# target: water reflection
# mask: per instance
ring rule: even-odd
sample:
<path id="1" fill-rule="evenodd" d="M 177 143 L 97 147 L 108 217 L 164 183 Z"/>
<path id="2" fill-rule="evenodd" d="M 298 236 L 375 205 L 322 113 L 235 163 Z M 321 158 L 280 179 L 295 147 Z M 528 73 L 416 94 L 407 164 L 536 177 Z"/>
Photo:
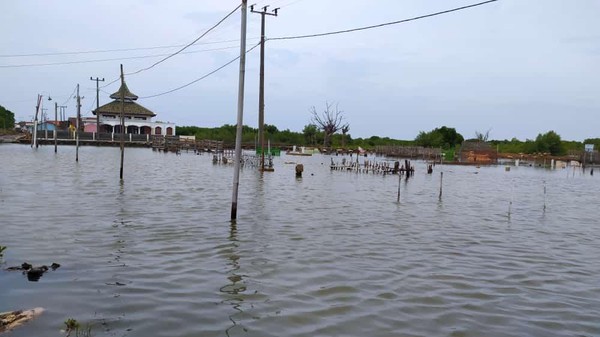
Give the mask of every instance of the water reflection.
<path id="1" fill-rule="evenodd" d="M 244 299 L 243 294 L 247 289 L 244 280 L 245 275 L 239 274 L 238 272 L 240 268 L 240 255 L 238 255 L 239 242 L 237 238 L 237 225 L 235 221 L 231 221 L 229 237 L 230 245 L 224 251 L 226 258 L 229 260 L 227 264 L 229 270 L 227 274 L 227 280 L 230 282 L 220 288 L 220 292 L 226 294 L 224 300 L 220 303 L 226 303 L 232 306 L 235 311 L 233 314 L 229 315 L 229 320 L 233 323 L 225 331 L 226 335 L 229 337 L 237 327 L 241 328 L 245 333 L 248 330 L 242 325 L 236 321 L 235 317 L 243 313 L 242 306 Z"/>

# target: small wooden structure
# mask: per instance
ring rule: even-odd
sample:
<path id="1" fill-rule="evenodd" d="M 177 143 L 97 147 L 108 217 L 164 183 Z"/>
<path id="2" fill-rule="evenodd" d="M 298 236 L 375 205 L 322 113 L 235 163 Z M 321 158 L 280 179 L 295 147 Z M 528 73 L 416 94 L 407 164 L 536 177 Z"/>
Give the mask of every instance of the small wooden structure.
<path id="1" fill-rule="evenodd" d="M 425 160 L 440 161 L 442 157 L 442 148 L 427 148 L 420 146 L 376 146 L 375 151 L 378 156 L 394 157 L 399 158 L 421 159 Z"/>
<path id="2" fill-rule="evenodd" d="M 459 155 L 459 160 L 461 163 L 478 164 L 496 164 L 498 161 L 498 154 L 495 148 L 494 150 L 489 143 L 477 140 L 467 140 L 462 143 L 460 148 Z"/>

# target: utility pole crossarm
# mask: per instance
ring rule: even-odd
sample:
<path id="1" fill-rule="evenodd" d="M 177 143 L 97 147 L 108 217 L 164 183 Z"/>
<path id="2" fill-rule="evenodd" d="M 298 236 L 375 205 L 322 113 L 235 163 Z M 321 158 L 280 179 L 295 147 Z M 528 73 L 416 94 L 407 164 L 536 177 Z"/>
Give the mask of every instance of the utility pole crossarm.
<path id="1" fill-rule="evenodd" d="M 250 5 L 250 9 L 251 13 L 255 13 L 267 15 L 276 16 L 278 15 L 278 10 L 280 9 L 279 7 L 274 9 L 271 13 L 267 12 L 267 7 L 268 9 L 269 5 L 264 6 L 262 9 L 262 11 L 258 11 L 254 10 L 254 6 L 256 5 Z"/>

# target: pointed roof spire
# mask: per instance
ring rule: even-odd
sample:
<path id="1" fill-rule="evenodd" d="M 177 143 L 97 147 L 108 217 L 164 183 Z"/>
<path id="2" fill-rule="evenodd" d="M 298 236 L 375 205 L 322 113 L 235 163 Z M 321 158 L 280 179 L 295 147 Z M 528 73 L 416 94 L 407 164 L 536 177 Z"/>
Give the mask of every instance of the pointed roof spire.
<path id="1" fill-rule="evenodd" d="M 137 100 L 138 96 L 132 93 L 128 88 L 125 82 L 124 81 L 118 91 L 110 95 L 110 98 L 117 100 L 121 100 L 121 93 L 123 90 L 124 94 L 124 98 L 127 100 Z"/>

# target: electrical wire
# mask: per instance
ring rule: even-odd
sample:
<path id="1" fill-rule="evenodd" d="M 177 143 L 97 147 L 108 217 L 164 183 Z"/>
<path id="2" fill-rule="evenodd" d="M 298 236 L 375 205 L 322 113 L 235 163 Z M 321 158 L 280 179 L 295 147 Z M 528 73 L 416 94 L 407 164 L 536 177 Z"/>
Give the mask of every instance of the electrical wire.
<path id="1" fill-rule="evenodd" d="M 243 5 L 241 3 L 233 10 L 218 22 L 207 30 L 197 38 L 174 53 L 156 62 L 150 66 L 131 73 L 125 75 L 132 75 L 137 74 L 143 71 L 148 70 L 163 62 L 172 57 L 180 53 L 184 50 L 192 45 L 205 36 L 233 14 Z"/>
<path id="2" fill-rule="evenodd" d="M 371 29 L 376 28 L 403 23 L 445 14 L 462 10 L 498 1 L 499 0 L 490 0 L 482 2 L 455 8 L 443 11 L 433 13 L 429 14 L 401 20 L 368 26 L 344 30 L 323 33 L 313 34 L 294 36 L 278 37 L 272 38 L 267 38 L 267 40 L 287 40 L 307 38 L 326 36 L 352 32 Z"/>
<path id="3" fill-rule="evenodd" d="M 280 6 L 280 8 L 284 8 L 297 3 L 301 1 L 304 1 L 302 0 L 295 0 Z"/>
<path id="4" fill-rule="evenodd" d="M 90 111 L 90 113 L 93 109 L 94 105 L 96 102 L 96 98 L 95 96 L 89 108 L 88 107 L 88 111 Z"/>
<path id="5" fill-rule="evenodd" d="M 224 68 L 230 64 L 234 62 L 240 58 L 240 56 L 237 56 L 237 57 L 233 59 L 216 69 L 208 73 L 201 77 L 183 85 L 173 89 L 157 94 L 148 96 L 140 97 L 138 98 L 140 99 L 144 99 L 156 97 L 171 93 L 179 90 L 189 86 L 197 82 L 206 78 Z M 247 54 L 254 49 L 260 45 L 260 41 L 259 43 L 255 45 L 251 48 L 246 51 L 246 55 Z"/>
<path id="6" fill-rule="evenodd" d="M 169 58 L 174 56 L 180 53 L 185 49 L 192 45 L 207 34 L 212 30 L 218 26 L 236 11 L 241 7 L 241 3 L 233 10 L 218 22 L 189 44 L 188 44 L 178 51 L 170 55 L 148 67 L 139 70 L 131 73 L 127 73 L 123 75 L 134 75 L 146 70 L 150 69 Z M 112 81 L 109 82 L 105 85 L 101 86 L 101 88 L 107 87 L 120 80 L 120 76 Z"/>
<path id="7" fill-rule="evenodd" d="M 65 105 L 71 100 L 76 91 L 77 87 L 77 84 L 74 88 L 72 93 L 71 93 L 63 104 L 60 104 L 64 106 Z"/>
<path id="8" fill-rule="evenodd" d="M 119 52 L 134 51 L 145 50 L 166 49 L 187 46 L 184 44 L 178 44 L 180 45 L 157 46 L 132 48 L 114 49 L 99 50 L 81 51 L 56 52 L 54 53 L 42 53 L 20 54 L 12 54 L 0 55 L 0 58 L 25 57 L 50 56 L 72 55 L 85 54 L 107 53 L 112 52 Z M 227 40 L 208 42 L 198 43 L 193 44 L 195 45 L 206 45 L 226 43 L 233 42 L 238 42 L 240 39 L 233 39 L 231 40 Z M 257 40 L 261 37 L 255 37 L 253 38 L 248 38 L 248 40 Z"/>
<path id="9" fill-rule="evenodd" d="M 9 68 L 30 67 L 47 66 L 62 65 L 66 65 L 88 63 L 92 63 L 123 60 L 140 59 L 159 57 L 168 56 L 172 56 L 172 54 L 157 54 L 153 55 L 149 55 L 128 57 L 117 58 L 99 59 L 90 60 L 70 61 L 65 62 L 45 63 L 30 64 L 10 65 L 0 65 L 0 68 Z M 182 52 L 179 54 L 189 54 L 213 51 L 223 50 L 237 48 L 240 46 L 231 46 L 229 47 L 225 47 L 209 49 L 198 50 L 192 51 Z"/>

